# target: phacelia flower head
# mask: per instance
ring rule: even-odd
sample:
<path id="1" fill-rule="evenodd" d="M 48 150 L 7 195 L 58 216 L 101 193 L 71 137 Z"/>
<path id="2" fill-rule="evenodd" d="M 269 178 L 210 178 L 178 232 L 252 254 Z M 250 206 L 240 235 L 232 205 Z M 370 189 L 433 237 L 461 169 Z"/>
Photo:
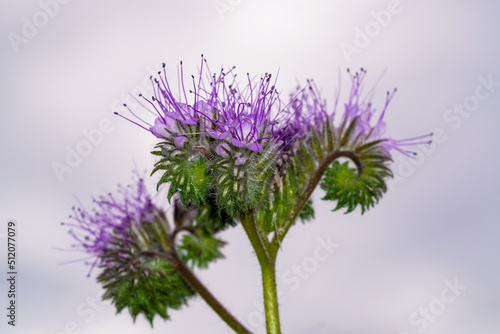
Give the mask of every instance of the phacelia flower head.
<path id="1" fill-rule="evenodd" d="M 230 214 L 244 214 L 275 198 L 281 198 L 282 194 L 272 194 L 275 189 L 282 190 L 284 182 L 304 187 L 312 180 L 316 180 L 315 173 L 324 169 L 339 157 L 348 158 L 356 164 L 359 174 L 372 170 L 370 177 L 374 180 L 386 178 L 392 175 L 388 165 L 393 150 L 409 155 L 414 154 L 405 147 L 429 142 L 429 135 L 401 140 L 395 140 L 385 135 L 384 115 L 395 92 L 388 93 L 383 110 L 378 115 L 370 102 L 375 89 L 363 94 L 365 71 L 353 75 L 349 72 L 352 86 L 342 111 L 337 111 L 339 96 L 332 111 L 328 111 L 319 90 L 311 79 L 306 87 L 297 89 L 285 104 L 276 90 L 276 79 L 267 73 L 259 79 L 252 78 L 247 74 L 245 80 L 237 80 L 234 67 L 226 71 L 222 69 L 217 73 L 211 72 L 203 56 L 199 75 L 191 77 L 190 90 L 185 86 L 182 62 L 180 67 L 179 94 L 174 94 L 166 74 L 165 66 L 152 81 L 154 93 L 150 99 L 140 95 L 138 101 L 155 116 L 154 122 L 145 121 L 130 109 L 130 113 L 138 119 L 134 122 L 161 139 L 154 154 L 160 157 L 153 172 L 161 170 L 163 174 L 157 184 L 169 183 L 168 199 L 178 192 L 183 205 L 191 201 L 196 205 L 205 204 L 208 197 L 214 195 L 218 206 Z M 297 180 L 283 180 L 291 173 L 298 173 Z M 384 170 L 385 175 L 377 175 L 376 170 Z M 370 188 L 372 184 L 365 183 L 361 187 Z"/>
<path id="2" fill-rule="evenodd" d="M 73 223 L 65 224 L 73 227 L 70 233 L 76 240 L 76 250 L 83 251 L 92 259 L 90 272 L 97 266 L 101 269 L 97 279 L 105 290 L 102 299 L 109 299 L 116 308 L 118 313 L 127 308 L 134 320 L 139 314 L 143 314 L 152 326 L 154 317 L 158 315 L 165 319 L 169 318 L 168 309 L 178 310 L 196 293 L 177 270 L 176 264 L 171 260 L 174 237 L 164 212 L 156 206 L 153 199 L 147 192 L 144 181 L 139 178 L 134 186 L 119 187 L 117 195 L 107 194 L 94 200 L 96 207 L 91 213 L 83 208 L 74 209 Z M 205 256 L 205 263 L 213 259 Z"/>
<path id="3" fill-rule="evenodd" d="M 277 79 L 272 79 L 272 75 L 266 73 L 261 79 L 251 78 L 248 73 L 243 85 L 239 82 L 233 68 L 226 71 L 222 68 L 218 73 L 211 73 L 203 56 L 198 77 L 192 76 L 191 89 L 187 89 L 185 84 L 182 63 L 180 69 L 180 92 L 177 96 L 173 92 L 163 63 L 163 71 L 158 72 L 158 78 L 151 78 L 155 94 L 150 98 L 140 95 L 138 100 L 144 108 L 155 114 L 156 118 L 153 123 L 144 120 L 136 113 L 129 109 L 137 119 L 134 123 L 149 131 L 158 138 L 173 140 L 178 147 L 199 135 L 206 134 L 215 141 L 227 144 L 226 149 L 241 148 L 253 152 L 260 152 L 263 148 L 263 142 L 272 141 L 274 145 L 284 145 L 282 129 L 286 127 L 290 115 L 283 111 L 288 107 L 282 104 L 275 86 Z M 219 148 L 216 152 L 223 152 Z"/>
<path id="4" fill-rule="evenodd" d="M 136 185 L 127 187 L 120 186 L 116 196 L 110 193 L 93 200 L 96 207 L 91 212 L 82 207 L 73 209 L 74 213 L 70 217 L 75 222 L 62 224 L 74 227 L 69 231 L 77 242 L 74 246 L 76 250 L 84 251 L 91 258 L 95 259 L 91 263 L 91 270 L 95 267 L 112 267 L 123 261 L 128 261 L 134 252 L 140 252 L 146 250 L 153 250 L 164 246 L 165 240 L 159 240 L 146 231 L 151 228 L 146 225 L 161 225 L 161 230 L 169 231 L 163 211 L 156 207 L 151 197 L 147 192 L 143 179 L 139 179 Z"/>

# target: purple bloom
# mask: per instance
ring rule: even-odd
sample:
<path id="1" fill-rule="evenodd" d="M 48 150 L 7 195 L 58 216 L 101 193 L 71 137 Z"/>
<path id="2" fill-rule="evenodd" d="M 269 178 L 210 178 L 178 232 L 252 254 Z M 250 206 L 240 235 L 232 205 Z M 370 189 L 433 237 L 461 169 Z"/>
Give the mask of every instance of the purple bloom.
<path id="1" fill-rule="evenodd" d="M 312 80 L 307 80 L 307 90 L 298 86 L 296 92 L 290 95 L 291 107 L 287 112 L 289 112 L 291 116 L 287 125 L 281 130 L 284 138 L 288 141 L 293 141 L 294 138 L 300 139 L 304 139 L 308 137 L 312 129 L 319 130 L 324 122 L 329 119 L 330 119 L 326 108 L 326 101 L 321 101 L 321 97 L 318 89 Z"/>
<path id="2" fill-rule="evenodd" d="M 405 147 L 429 142 L 431 134 L 400 140 L 395 140 L 385 136 L 386 125 L 384 119 L 385 112 L 395 92 L 388 93 L 384 107 L 376 120 L 371 100 L 374 93 L 373 87 L 367 94 L 363 94 L 363 85 L 366 73 L 363 69 L 354 75 L 349 72 L 352 85 L 348 100 L 344 105 L 344 112 L 336 115 L 338 96 L 332 113 L 327 112 L 326 103 L 312 80 L 308 81 L 306 89 L 299 88 L 291 96 L 288 105 L 282 102 L 275 87 L 277 79 L 271 80 L 271 75 L 266 73 L 264 77 L 259 79 L 251 79 L 248 74 L 244 85 L 237 81 L 234 67 L 227 71 L 222 68 L 218 74 L 211 74 L 203 56 L 198 78 L 192 77 L 192 90 L 186 90 L 184 80 L 182 61 L 180 69 L 180 93 L 175 96 L 168 81 L 164 64 L 163 72 L 158 72 L 160 78 L 152 80 L 155 95 L 150 99 L 140 96 L 142 100 L 141 105 L 156 116 L 153 124 L 146 122 L 129 109 L 138 121 L 132 121 L 150 132 L 157 137 L 168 140 L 177 147 L 183 147 L 186 142 L 196 141 L 197 136 L 205 134 L 212 139 L 213 146 L 207 141 L 197 141 L 196 145 L 200 151 L 209 152 L 211 148 L 220 156 L 226 157 L 228 152 L 241 152 L 246 155 L 262 151 L 266 143 L 271 142 L 269 146 L 273 152 L 278 152 L 287 147 L 292 147 L 298 139 L 306 140 L 314 129 L 318 134 L 326 121 L 331 122 L 335 134 L 340 135 L 355 121 L 351 138 L 356 141 L 351 143 L 351 149 L 361 144 L 378 140 L 382 140 L 380 145 L 388 157 L 393 149 L 407 155 L 414 155 Z M 238 163 L 242 163 L 242 158 L 238 156 Z"/>
<path id="3" fill-rule="evenodd" d="M 227 143 L 223 142 L 222 143 L 218 145 L 215 149 L 216 153 L 219 155 L 224 157 L 228 155 L 227 151 L 230 151 L 230 147 Z"/>
<path id="4" fill-rule="evenodd" d="M 244 164 L 247 160 L 247 157 L 242 155 L 242 153 L 241 152 L 237 152 L 235 156 L 236 156 L 235 165 L 240 165 Z"/>
<path id="5" fill-rule="evenodd" d="M 150 127 L 150 129 L 151 133 L 160 138 L 166 138 L 170 136 L 170 133 L 175 133 L 179 130 L 178 129 L 177 125 L 174 119 L 168 117 L 166 118 L 157 118 L 154 123 L 154 125 Z"/>
<path id="6" fill-rule="evenodd" d="M 321 98 L 319 91 L 312 81 L 308 81 L 308 90 L 301 91 L 299 95 L 293 99 L 292 108 L 293 116 L 290 121 L 290 125 L 285 129 L 288 131 L 287 136 L 295 135 L 301 138 L 307 138 L 312 128 L 319 129 L 325 121 L 332 122 L 335 133 L 339 135 L 347 129 L 354 122 L 354 128 L 350 137 L 354 138 L 354 142 L 346 143 L 356 146 L 379 140 L 383 140 L 380 145 L 386 154 L 390 157 L 390 151 L 395 150 L 412 157 L 415 153 L 403 147 L 429 143 L 431 134 L 400 140 L 395 140 L 384 136 L 386 129 L 384 118 L 388 106 L 396 91 L 388 92 L 384 106 L 377 120 L 373 119 L 376 112 L 371 102 L 374 91 L 374 87 L 364 96 L 363 87 L 366 71 L 362 69 L 360 73 L 353 75 L 349 72 L 352 85 L 348 100 L 345 104 L 343 114 L 336 115 L 338 96 L 332 114 L 327 114 L 325 102 Z M 337 127 L 334 122 L 339 123 Z"/>
<path id="7" fill-rule="evenodd" d="M 384 120 L 384 116 L 387 110 L 388 106 L 396 91 L 396 88 L 391 92 L 387 92 L 387 95 L 384 107 L 377 120 L 372 123 L 372 118 L 376 110 L 372 107 L 371 96 L 373 93 L 373 88 L 366 96 L 362 98 L 362 93 L 363 81 L 366 74 L 365 70 L 361 69 L 361 73 L 353 75 L 349 72 L 352 82 L 352 86 L 349 100 L 345 107 L 344 119 L 348 124 L 357 118 L 356 128 L 353 136 L 359 136 L 363 138 L 363 142 L 368 142 L 378 140 L 384 140 L 381 144 L 385 152 L 390 156 L 390 151 L 395 150 L 405 155 L 411 156 L 417 153 L 404 149 L 403 147 L 430 143 L 430 138 L 433 133 L 401 140 L 395 140 L 384 136 L 386 129 L 386 124 Z"/>
<path id="8" fill-rule="evenodd" d="M 143 224 L 153 223 L 164 214 L 153 204 L 152 198 L 148 194 L 143 180 L 139 179 L 136 187 L 118 187 L 118 199 L 110 193 L 93 200 L 96 207 L 91 213 L 84 208 L 73 208 L 74 214 L 70 216 L 75 222 L 62 224 L 74 227 L 70 232 L 77 242 L 73 247 L 88 254 L 95 260 L 91 263 L 91 268 L 105 266 L 111 267 L 115 265 L 113 261 L 109 261 L 108 254 L 115 254 L 118 258 L 125 259 L 130 256 L 130 244 L 148 244 L 147 235 L 136 231 L 141 231 Z"/>
<path id="9" fill-rule="evenodd" d="M 203 56 L 198 79 L 192 76 L 192 89 L 187 91 L 184 84 L 182 61 L 180 69 L 181 73 L 180 92 L 179 96 L 175 96 L 168 81 L 164 63 L 163 72 L 159 72 L 159 79 L 152 79 L 154 90 L 154 96 L 150 99 L 140 96 L 143 101 L 141 105 L 157 116 L 153 125 L 139 117 L 131 110 L 137 121 L 133 121 L 120 115 L 147 130 L 157 137 L 165 139 L 174 139 L 176 146 L 181 146 L 196 135 L 205 134 L 214 139 L 223 141 L 225 148 L 242 148 L 257 152 L 263 150 L 263 141 L 272 140 L 275 145 L 282 145 L 283 129 L 287 124 L 290 114 L 283 111 L 288 107 L 283 105 L 275 88 L 276 80 L 271 81 L 271 75 L 266 73 L 264 77 L 256 80 L 247 75 L 246 85 L 241 86 L 233 72 L 234 67 L 228 71 L 221 69 L 218 74 L 207 75 L 206 71 L 210 72 Z M 225 151 L 218 149 L 217 153 L 224 155 Z M 175 140 L 181 135 L 183 139 Z"/>

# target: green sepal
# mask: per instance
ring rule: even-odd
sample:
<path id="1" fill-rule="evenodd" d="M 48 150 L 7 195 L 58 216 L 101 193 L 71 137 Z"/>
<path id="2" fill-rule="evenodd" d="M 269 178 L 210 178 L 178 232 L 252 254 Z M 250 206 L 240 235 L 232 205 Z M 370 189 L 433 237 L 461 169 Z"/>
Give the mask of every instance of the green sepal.
<path id="1" fill-rule="evenodd" d="M 353 132 L 353 131 L 356 127 L 356 125 L 358 121 L 358 117 L 355 117 L 351 122 L 348 127 L 346 131 L 344 132 L 341 131 L 342 134 L 340 142 L 340 146 L 343 146 L 348 143 Z M 342 129 L 343 131 L 343 126 Z"/>
<path id="2" fill-rule="evenodd" d="M 213 186 L 216 192 L 216 205 L 224 210 L 231 216 L 238 216 L 246 213 L 254 207 L 259 197 L 260 189 L 263 185 L 258 183 L 258 179 L 251 168 L 248 168 L 247 164 L 235 165 L 234 162 L 235 158 L 217 165 L 217 175 L 214 179 Z"/>
<path id="3" fill-rule="evenodd" d="M 150 153 L 154 155 L 160 156 L 164 156 L 164 153 L 161 151 L 151 151 Z"/>
<path id="4" fill-rule="evenodd" d="M 316 169 L 315 162 L 311 153 L 308 148 L 305 144 L 304 141 L 300 140 L 300 146 L 299 150 L 297 150 L 296 154 L 298 155 L 300 160 L 305 167 L 309 174 L 310 174 L 314 173 Z"/>
<path id="5" fill-rule="evenodd" d="M 298 181 L 294 172 L 295 170 L 294 166 L 290 165 L 286 174 L 283 178 L 283 190 L 286 194 L 287 198 L 292 202 L 296 201 L 299 195 L 299 186 Z"/>
<path id="6" fill-rule="evenodd" d="M 361 154 L 362 154 L 371 150 L 372 149 L 377 148 L 375 147 L 386 140 L 382 139 L 379 139 L 381 140 L 375 140 L 363 145 L 356 148 L 355 152 Z"/>
<path id="7" fill-rule="evenodd" d="M 275 230 L 277 223 L 277 213 L 274 209 L 275 207 L 272 199 L 264 203 L 259 209 L 256 215 L 256 219 L 257 225 L 260 229 L 266 233 L 269 233 Z"/>
<path id="8" fill-rule="evenodd" d="M 312 150 L 317 161 L 322 161 L 324 157 L 324 155 L 323 148 L 314 128 L 310 131 L 312 131 L 311 140 L 310 138 L 311 146 Z"/>
<path id="9" fill-rule="evenodd" d="M 332 122 L 328 119 L 325 123 L 324 136 L 324 140 L 325 146 L 328 152 L 332 151 L 335 145 L 335 138 L 333 133 Z"/>
<path id="10" fill-rule="evenodd" d="M 293 164 L 292 169 L 293 167 L 293 173 L 296 179 L 300 189 L 301 189 L 307 185 L 308 178 L 306 174 L 303 170 L 303 168 L 300 168 L 301 163 L 299 159 L 297 154 L 296 153 L 293 157 Z"/>
<path id="11" fill-rule="evenodd" d="M 283 221 L 290 216 L 294 204 L 297 200 L 299 195 L 299 186 L 294 165 L 290 163 L 288 164 L 286 173 L 279 178 L 279 173 L 275 174 L 274 183 L 274 189 L 271 193 L 267 194 L 267 199 L 257 212 L 256 220 L 259 227 L 266 233 L 276 231 L 279 222 Z"/>

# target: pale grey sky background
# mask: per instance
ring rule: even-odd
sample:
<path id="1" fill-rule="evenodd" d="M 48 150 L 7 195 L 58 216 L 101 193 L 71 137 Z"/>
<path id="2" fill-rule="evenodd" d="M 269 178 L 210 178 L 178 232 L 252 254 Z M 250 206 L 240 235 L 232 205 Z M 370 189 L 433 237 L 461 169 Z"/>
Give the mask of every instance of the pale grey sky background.
<path id="1" fill-rule="evenodd" d="M 94 301 L 102 292 L 94 276 L 86 278 L 88 268 L 81 263 L 58 265 L 80 255 L 53 249 L 73 243 L 60 221 L 67 220 L 76 196 L 89 205 L 90 197 L 130 181 L 132 168 L 150 169 L 154 159 L 148 154 L 156 141 L 150 134 L 113 115 L 124 96 L 139 89 L 148 75 L 164 62 L 174 78 L 178 61 L 183 60 L 187 74 L 195 73 L 203 52 L 213 69 L 235 65 L 240 75 L 280 72 L 278 88 L 285 93 L 313 77 L 332 107 L 340 69 L 365 67 L 368 71 L 367 84 L 374 84 L 385 69 L 374 101 L 380 108 L 387 90 L 399 88 L 386 116 L 389 136 L 403 138 L 436 131 L 436 142 L 432 146 L 417 148 L 422 153 L 414 162 L 395 155 L 395 179 L 379 205 L 364 215 L 331 213 L 334 204 L 321 201 L 321 190 L 314 194 L 317 220 L 307 225 L 293 227 L 278 258 L 279 291 L 283 295 L 281 311 L 283 333 L 358 334 L 498 334 L 500 330 L 500 205 L 500 159 L 498 155 L 500 90 L 499 5 L 497 1 L 385 1 L 253 0 L 183 1 L 72 1 L 0 0 L 0 142 L 2 157 L 0 180 L 1 261 L 1 333 L 53 334 L 226 333 L 231 332 L 200 299 L 193 300 L 187 308 L 171 313 L 171 321 L 156 320 L 154 329 L 142 318 L 134 324 L 126 311 L 116 316 L 111 306 Z M 261 299 L 260 272 L 242 229 L 238 228 L 224 233 L 226 259 L 199 273 L 201 278 L 226 305 L 257 333 L 266 332 L 260 310 Z M 18 223 L 18 315 L 16 328 L 7 326 L 6 314 L 6 222 L 12 218 Z M 66 164 L 68 149 L 75 149 L 86 139 L 84 132 L 101 127 L 108 133 L 59 180 L 53 169 L 54 162 Z M 315 250 L 329 240 L 339 245 L 328 257 L 314 258 Z M 342 93 L 350 89 L 346 75 L 342 77 Z"/>

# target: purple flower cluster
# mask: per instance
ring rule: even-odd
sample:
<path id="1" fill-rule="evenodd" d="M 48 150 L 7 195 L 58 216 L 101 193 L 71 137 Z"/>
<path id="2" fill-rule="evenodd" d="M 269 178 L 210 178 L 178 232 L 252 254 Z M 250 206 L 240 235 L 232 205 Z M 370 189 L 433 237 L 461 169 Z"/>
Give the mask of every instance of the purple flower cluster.
<path id="1" fill-rule="evenodd" d="M 202 57 L 199 79 L 192 76 L 192 89 L 187 92 L 185 86 L 182 65 L 181 61 L 181 91 L 178 97 L 174 96 L 166 75 L 165 64 L 163 66 L 163 72 L 158 72 L 159 79 L 151 78 L 154 90 L 154 96 L 150 99 L 140 95 L 142 101 L 138 100 L 144 108 L 155 114 L 156 118 L 153 125 L 146 121 L 129 109 L 132 114 L 137 118 L 137 122 L 127 119 L 149 131 L 158 138 L 172 138 L 176 146 L 182 146 L 191 135 L 208 134 L 211 138 L 222 141 L 216 152 L 222 155 L 231 147 L 227 144 L 257 152 L 262 150 L 262 141 L 269 139 L 279 144 L 283 136 L 282 129 L 286 126 L 289 115 L 285 112 L 286 106 L 282 105 L 275 87 L 276 79 L 272 82 L 270 74 L 266 74 L 262 79 L 251 79 L 247 73 L 247 85 L 241 88 L 232 69 L 225 71 L 221 69 L 219 73 L 210 75 L 206 60 Z"/>
<path id="2" fill-rule="evenodd" d="M 91 268 L 103 266 L 112 266 L 114 262 L 108 262 L 103 259 L 110 253 L 116 253 L 116 256 L 126 258 L 130 252 L 130 243 L 137 243 L 136 236 L 131 230 L 141 230 L 141 225 L 154 222 L 161 213 L 154 204 L 145 187 L 144 181 L 139 179 L 136 187 L 125 187 L 119 186 L 118 191 L 119 199 L 110 193 L 93 200 L 96 206 L 90 213 L 83 206 L 73 209 L 73 213 L 70 217 L 75 223 L 61 223 L 73 227 L 70 233 L 77 242 L 74 246 L 76 250 L 86 252 L 92 260 Z"/>
<path id="3" fill-rule="evenodd" d="M 291 142 L 295 139 L 306 139 L 310 134 L 312 129 L 320 130 L 325 121 L 331 120 L 331 118 L 326 109 L 326 101 L 323 101 L 318 89 L 312 80 L 308 80 L 306 88 L 298 87 L 294 93 L 290 95 L 290 107 L 287 111 L 291 116 L 286 127 L 282 131 L 285 137 Z"/>
<path id="4" fill-rule="evenodd" d="M 341 115 L 336 115 L 336 111 L 338 102 L 338 97 L 332 112 L 330 115 L 326 109 L 326 104 L 322 99 L 319 91 L 312 81 L 308 81 L 308 90 L 302 90 L 298 96 L 294 98 L 292 106 L 293 114 L 288 127 L 289 133 L 298 134 L 300 138 L 306 138 L 310 133 L 312 129 L 320 129 L 322 124 L 326 121 L 333 122 L 338 118 L 338 126 L 334 126 L 335 132 L 339 134 L 346 130 L 354 122 L 356 122 L 350 138 L 356 138 L 352 144 L 360 145 L 370 142 L 381 140 L 380 144 L 385 153 L 390 157 L 390 151 L 395 150 L 405 155 L 412 156 L 416 153 L 406 149 L 404 147 L 430 143 L 432 133 L 416 137 L 399 140 L 395 140 L 384 136 L 386 129 L 386 125 L 384 117 L 388 107 L 396 91 L 388 92 L 384 106 L 378 118 L 374 122 L 374 116 L 376 111 L 371 102 L 371 99 L 374 93 L 374 87 L 367 94 L 363 94 L 363 87 L 366 71 L 362 69 L 359 73 L 352 74 L 348 69 L 352 85 L 348 100 L 344 107 L 344 111 Z"/>
<path id="5" fill-rule="evenodd" d="M 372 125 L 372 119 L 376 111 L 373 107 L 371 102 L 371 98 L 374 92 L 373 89 L 363 98 L 362 93 L 363 81 L 367 72 L 361 68 L 361 72 L 353 75 L 349 72 L 352 82 L 352 86 L 348 102 L 345 106 L 344 120 L 348 124 L 357 118 L 357 121 L 354 136 L 360 136 L 364 142 L 379 140 L 384 140 L 381 144 L 385 152 L 390 156 L 390 151 L 395 150 L 405 155 L 412 156 L 417 153 L 406 149 L 403 147 L 430 143 L 430 138 L 433 133 L 401 140 L 396 140 L 389 138 L 383 136 L 386 130 L 386 125 L 384 118 L 388 106 L 397 90 L 395 89 L 391 92 L 387 92 L 385 104 L 377 120 Z"/>
<path id="6" fill-rule="evenodd" d="M 150 99 L 140 95 L 139 103 L 157 117 L 152 124 L 139 117 L 129 108 L 130 113 L 137 118 L 137 122 L 121 116 L 149 131 L 158 138 L 170 139 L 180 148 L 192 135 L 207 134 L 217 142 L 215 152 L 223 157 L 236 148 L 245 148 L 254 152 L 262 151 L 262 141 L 269 140 L 278 148 L 293 147 L 293 142 L 310 137 L 312 128 L 319 132 L 326 121 L 337 124 L 333 129 L 338 134 L 345 130 L 354 122 L 353 136 L 357 145 L 382 139 L 381 147 L 390 158 L 392 149 L 409 156 L 416 154 L 405 147 L 430 142 L 431 134 L 400 140 L 384 137 L 386 126 L 384 118 L 387 108 L 396 90 L 387 94 L 386 102 L 378 118 L 374 120 L 376 111 L 371 104 L 374 88 L 366 94 L 361 94 L 366 73 L 363 69 L 354 75 L 349 72 L 352 85 L 348 100 L 345 104 L 343 113 L 335 116 L 338 103 L 338 95 L 332 112 L 329 113 L 318 89 L 312 80 L 308 82 L 306 88 L 299 88 L 291 95 L 288 103 L 283 103 L 275 87 L 277 80 L 271 81 L 271 75 L 266 73 L 264 77 L 257 80 L 248 75 L 244 88 L 236 79 L 233 68 L 226 72 L 222 68 L 219 73 L 211 75 L 203 55 L 198 79 L 192 76 L 192 89 L 186 92 L 182 62 L 180 69 L 180 90 L 178 97 L 174 96 L 166 75 L 165 64 L 159 73 L 159 79 L 152 79 L 154 94 Z M 239 150 L 238 164 L 244 163 L 247 157 Z"/>

